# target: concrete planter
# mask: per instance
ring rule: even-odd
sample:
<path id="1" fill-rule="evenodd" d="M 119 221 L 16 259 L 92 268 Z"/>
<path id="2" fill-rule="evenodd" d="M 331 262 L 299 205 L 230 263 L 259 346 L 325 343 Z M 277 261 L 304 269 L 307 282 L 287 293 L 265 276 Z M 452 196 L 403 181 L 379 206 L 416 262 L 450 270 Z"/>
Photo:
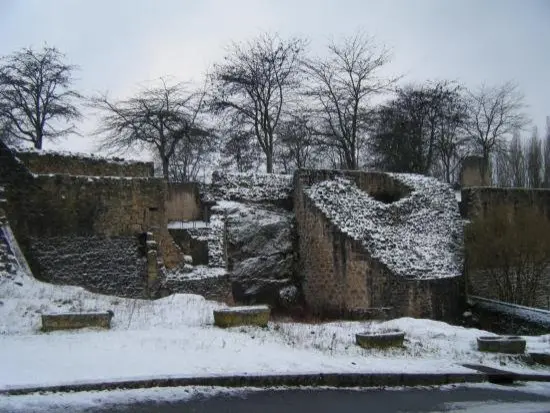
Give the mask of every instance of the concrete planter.
<path id="1" fill-rule="evenodd" d="M 270 308 L 267 306 L 246 306 L 244 307 L 235 307 L 218 310 L 214 310 L 214 324 L 219 327 L 225 328 L 230 327 L 246 325 L 250 325 L 266 327 L 268 323 L 270 315 Z"/>
<path id="2" fill-rule="evenodd" d="M 484 352 L 494 352 L 512 354 L 522 354 L 525 352 L 526 344 L 525 340 L 518 336 L 483 336 L 477 338 L 478 350 Z"/>
<path id="3" fill-rule="evenodd" d="M 42 320 L 42 331 L 68 330 L 86 328 L 95 328 L 110 329 L 110 325 L 113 314 L 112 310 L 107 312 L 85 313 L 73 313 L 51 314 L 43 314 L 41 318 Z"/>
<path id="4" fill-rule="evenodd" d="M 356 344 L 363 348 L 379 348 L 398 347 L 402 347 L 403 345 L 405 334 L 403 331 L 397 330 L 389 330 L 391 331 L 377 332 L 368 332 L 356 334 Z"/>

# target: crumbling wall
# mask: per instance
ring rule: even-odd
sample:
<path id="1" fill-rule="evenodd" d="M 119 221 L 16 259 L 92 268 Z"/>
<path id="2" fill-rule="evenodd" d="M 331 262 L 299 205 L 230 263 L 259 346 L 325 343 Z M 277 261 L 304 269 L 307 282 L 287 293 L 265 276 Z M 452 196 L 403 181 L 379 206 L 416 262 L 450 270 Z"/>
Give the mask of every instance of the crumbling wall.
<path id="1" fill-rule="evenodd" d="M 69 236 L 56 236 L 30 237 L 28 244 L 28 253 L 32 259 L 31 264 L 37 277 L 48 282 L 66 285 L 77 285 L 94 292 L 136 298 L 147 298 L 147 277 L 145 263 L 145 257 L 139 253 L 138 240 L 135 236 L 120 236 L 110 237 L 94 235 L 71 235 Z"/>
<path id="2" fill-rule="evenodd" d="M 140 233 L 152 231 L 159 245 L 159 251 L 167 267 L 172 267 L 181 261 L 181 255 L 168 232 L 165 211 L 166 181 L 156 178 L 106 178 L 63 175 L 39 175 L 34 178 L 35 186 L 21 195 L 25 200 L 24 209 L 12 212 L 17 218 L 15 228 L 21 243 L 26 246 L 34 239 L 49 237 L 74 235 L 125 236 L 136 236 Z"/>
<path id="3" fill-rule="evenodd" d="M 483 187 L 468 187 L 461 190 L 462 208 L 464 218 L 471 219 L 477 216 L 483 216 L 487 214 L 491 214 L 495 209 L 503 207 L 507 208 L 511 212 L 516 212 L 520 210 L 530 210 L 534 208 L 546 216 L 550 221 L 550 189 L 508 188 Z"/>
<path id="4" fill-rule="evenodd" d="M 143 297 L 145 263 L 137 245 L 139 235 L 149 231 L 153 233 L 158 245 L 159 256 L 167 267 L 172 268 L 181 261 L 182 255 L 168 232 L 165 214 L 166 182 L 158 178 L 104 177 L 90 177 L 60 174 L 56 175 L 33 175 L 8 147 L 0 144 L 0 181 L 6 186 L 7 214 L 12 228 L 36 277 L 49 281 L 82 285 L 92 290 L 104 293 Z M 82 257 L 82 263 L 78 263 L 78 257 Z"/>
<path id="5" fill-rule="evenodd" d="M 154 174 L 154 166 L 152 162 L 129 161 L 121 158 L 113 158 L 109 159 L 97 157 L 90 155 L 82 155 L 70 153 L 64 153 L 48 152 L 40 150 L 20 150 L 15 153 L 21 161 L 32 173 L 39 174 L 61 174 L 95 176 L 144 177 L 152 177 Z"/>
<path id="6" fill-rule="evenodd" d="M 517 288 L 517 278 L 516 269 L 512 263 L 520 261 L 522 266 L 529 265 L 525 260 L 532 258 L 543 259 L 545 252 L 541 250 L 549 245 L 550 234 L 543 229 L 549 227 L 550 217 L 550 189 L 503 188 L 474 187 L 461 189 L 463 215 L 470 222 L 466 228 L 466 250 L 491 251 L 495 258 L 487 257 L 486 263 L 490 268 L 481 266 L 478 261 L 474 266 L 473 259 L 467 259 L 466 273 L 468 292 L 473 295 L 496 300 L 509 300 L 504 294 Z M 546 309 L 550 309 L 550 265 L 543 272 L 536 288 L 532 283 L 533 278 L 525 276 L 526 272 L 519 276 L 525 284 L 522 288 L 526 289 L 527 285 L 533 285 L 534 296 L 531 302 L 522 304 Z M 478 222 L 499 222 L 499 233 L 482 238 L 491 244 L 486 247 L 477 244 L 486 230 L 482 225 L 472 225 L 471 222 Z M 502 290 L 495 284 L 495 277 L 506 281 L 509 285 Z M 495 267 L 503 256 L 507 259 L 502 261 L 502 266 Z M 515 230 L 518 236 L 512 236 Z M 546 256 L 550 255 L 550 251 L 546 251 Z M 479 235 L 476 231 L 484 232 Z M 531 247 L 534 251 L 526 250 Z M 518 218 L 522 224 L 517 223 Z"/>
<path id="7" fill-rule="evenodd" d="M 198 184 L 194 183 L 169 183 L 167 188 L 166 207 L 166 218 L 168 222 L 173 221 L 190 221 L 201 220 L 205 218 L 201 204 Z"/>
<path id="8" fill-rule="evenodd" d="M 335 225 L 329 219 L 304 192 L 304 188 L 317 182 L 345 175 L 353 179 L 363 188 L 372 193 L 394 194 L 394 198 L 406 195 L 407 190 L 398 184 L 385 187 L 383 174 L 367 174 L 363 175 L 359 172 L 321 171 L 301 171 L 294 178 L 295 189 L 294 202 L 299 243 L 299 266 L 298 271 L 302 276 L 303 293 L 308 307 L 314 312 L 332 315 L 355 315 L 368 314 L 373 308 L 392 307 L 391 315 L 396 316 L 429 317 L 439 319 L 451 319 L 460 314 L 464 301 L 463 277 L 455 277 L 424 279 L 408 279 L 391 271 L 378 260 L 373 258 L 362 244 L 345 233 Z"/>

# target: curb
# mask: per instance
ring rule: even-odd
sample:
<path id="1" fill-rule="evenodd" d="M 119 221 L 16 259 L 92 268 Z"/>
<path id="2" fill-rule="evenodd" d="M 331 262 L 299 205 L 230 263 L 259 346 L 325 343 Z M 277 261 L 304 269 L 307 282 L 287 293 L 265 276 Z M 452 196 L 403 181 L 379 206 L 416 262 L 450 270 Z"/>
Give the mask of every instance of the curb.
<path id="1" fill-rule="evenodd" d="M 510 384 L 516 381 L 521 381 L 550 382 L 550 374 L 535 374 L 517 373 L 482 365 L 476 364 L 464 364 L 461 366 L 475 370 L 486 376 L 486 380 L 492 383 L 499 384 Z"/>
<path id="2" fill-rule="evenodd" d="M 219 387 L 287 387 L 319 386 L 334 387 L 378 387 L 417 386 L 436 386 L 459 383 L 479 383 L 487 380 L 487 375 L 478 373 L 418 374 L 411 374 L 407 373 L 399 374 L 376 373 L 372 374 L 335 374 L 274 375 L 258 376 L 243 376 L 181 377 L 160 378 L 106 382 L 75 383 L 50 386 L 20 387 L 11 387 L 0 390 L 0 395 L 23 395 L 35 393 L 54 392 L 67 392 L 100 391 L 122 389 L 136 389 L 158 387 L 206 386 Z"/>

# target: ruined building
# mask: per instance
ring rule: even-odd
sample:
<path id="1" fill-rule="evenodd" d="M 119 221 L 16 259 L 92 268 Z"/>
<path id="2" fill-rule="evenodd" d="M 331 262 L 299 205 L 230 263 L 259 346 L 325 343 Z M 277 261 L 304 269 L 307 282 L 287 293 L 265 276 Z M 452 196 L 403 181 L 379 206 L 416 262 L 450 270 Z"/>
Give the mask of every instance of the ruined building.
<path id="1" fill-rule="evenodd" d="M 335 171 L 299 171 L 293 176 L 238 174 L 214 174 L 212 185 L 201 189 L 195 184 L 172 184 L 153 176 L 152 164 L 29 151 L 16 153 L 0 145 L 0 186 L 4 187 L 6 221 L 12 229 L 36 277 L 50 282 L 79 285 L 96 292 L 133 297 L 155 297 L 173 292 L 194 292 L 219 300 L 232 290 L 235 301 L 281 303 L 295 290 L 303 298 L 308 309 L 319 314 L 367 317 L 406 316 L 448 319 L 460 314 L 464 300 L 462 223 L 454 194 L 450 187 L 431 178 L 399 174 Z M 200 272 L 214 266 L 220 271 Z"/>

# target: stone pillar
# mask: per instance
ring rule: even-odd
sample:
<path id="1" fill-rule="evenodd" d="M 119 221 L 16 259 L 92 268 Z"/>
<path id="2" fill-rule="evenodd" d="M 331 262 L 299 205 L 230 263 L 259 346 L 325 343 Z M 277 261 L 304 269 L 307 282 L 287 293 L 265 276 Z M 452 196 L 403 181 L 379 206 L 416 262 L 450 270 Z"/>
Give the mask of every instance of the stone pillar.
<path id="1" fill-rule="evenodd" d="M 490 165 L 486 164 L 482 156 L 468 156 L 463 161 L 460 176 L 460 184 L 462 188 L 468 187 L 491 186 L 492 181 L 491 176 L 491 170 Z"/>

